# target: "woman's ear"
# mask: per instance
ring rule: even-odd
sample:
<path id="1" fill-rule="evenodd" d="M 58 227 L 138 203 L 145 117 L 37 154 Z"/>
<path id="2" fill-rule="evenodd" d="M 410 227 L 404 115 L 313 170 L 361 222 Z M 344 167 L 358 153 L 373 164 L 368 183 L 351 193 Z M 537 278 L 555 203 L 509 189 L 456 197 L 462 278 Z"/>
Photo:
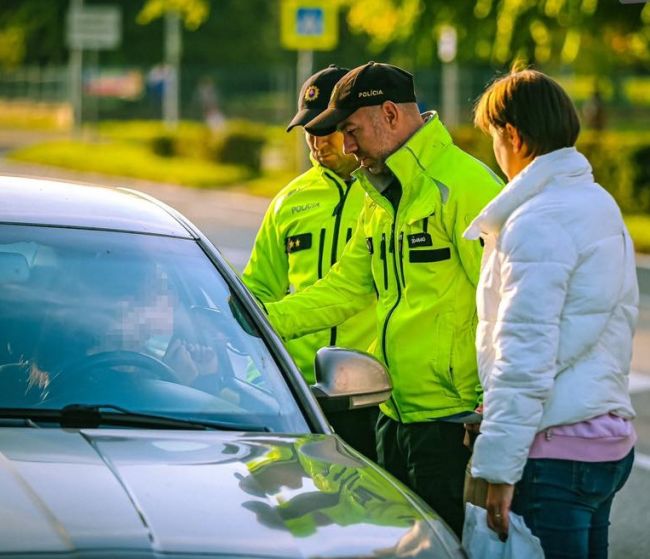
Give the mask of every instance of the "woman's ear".
<path id="1" fill-rule="evenodd" d="M 523 140 L 521 135 L 517 129 L 512 125 L 510 123 L 506 123 L 505 128 L 505 132 L 507 140 L 511 143 L 513 153 L 517 154 L 524 153 L 525 151 Z"/>

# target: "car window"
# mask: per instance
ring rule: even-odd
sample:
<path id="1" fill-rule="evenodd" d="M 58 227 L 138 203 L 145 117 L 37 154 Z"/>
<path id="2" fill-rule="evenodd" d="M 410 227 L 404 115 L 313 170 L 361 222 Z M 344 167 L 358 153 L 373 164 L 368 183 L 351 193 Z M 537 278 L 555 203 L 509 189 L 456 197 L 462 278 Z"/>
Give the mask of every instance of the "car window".
<path id="1" fill-rule="evenodd" d="M 263 339 L 250 324 L 243 324 L 239 303 L 218 271 L 194 240 L 160 236 L 93 230 L 4 225 L 0 229 L 0 408 L 60 408 L 72 404 L 119 406 L 134 411 L 262 426 L 274 431 L 306 432 L 307 425 Z"/>

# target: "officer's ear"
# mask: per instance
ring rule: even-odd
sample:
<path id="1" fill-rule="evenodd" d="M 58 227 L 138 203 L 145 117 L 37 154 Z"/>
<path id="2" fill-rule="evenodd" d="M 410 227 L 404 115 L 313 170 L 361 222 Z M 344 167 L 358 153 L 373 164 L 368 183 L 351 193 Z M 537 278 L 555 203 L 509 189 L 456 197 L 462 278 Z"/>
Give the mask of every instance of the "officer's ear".
<path id="1" fill-rule="evenodd" d="M 390 101 L 386 101 L 381 105 L 382 117 L 387 123 L 389 127 L 393 129 L 396 128 L 399 120 L 399 110 L 397 106 L 394 102 Z"/>

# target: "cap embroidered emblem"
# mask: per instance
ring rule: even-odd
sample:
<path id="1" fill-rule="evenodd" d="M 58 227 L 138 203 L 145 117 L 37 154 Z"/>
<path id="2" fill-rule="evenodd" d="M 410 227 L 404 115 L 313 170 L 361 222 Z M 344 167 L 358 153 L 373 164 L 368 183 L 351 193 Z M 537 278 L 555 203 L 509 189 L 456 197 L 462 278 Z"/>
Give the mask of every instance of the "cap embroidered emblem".
<path id="1" fill-rule="evenodd" d="M 319 95 L 319 91 L 318 87 L 312 85 L 307 88 L 304 97 L 306 101 L 313 101 L 317 99 Z"/>

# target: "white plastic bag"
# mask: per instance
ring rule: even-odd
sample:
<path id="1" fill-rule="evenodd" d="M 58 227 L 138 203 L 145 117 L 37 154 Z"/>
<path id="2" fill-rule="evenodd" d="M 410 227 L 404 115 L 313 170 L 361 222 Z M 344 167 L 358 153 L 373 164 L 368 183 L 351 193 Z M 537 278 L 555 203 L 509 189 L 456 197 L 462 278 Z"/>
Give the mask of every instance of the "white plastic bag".
<path id="1" fill-rule="evenodd" d="M 510 512 L 509 519 L 509 532 L 506 542 L 501 542 L 496 532 L 492 531 L 487 524 L 487 511 L 483 508 L 466 502 L 465 517 L 462 539 L 462 545 L 470 559 L 544 559 L 544 554 L 539 539 L 531 533 L 521 516 Z"/>

